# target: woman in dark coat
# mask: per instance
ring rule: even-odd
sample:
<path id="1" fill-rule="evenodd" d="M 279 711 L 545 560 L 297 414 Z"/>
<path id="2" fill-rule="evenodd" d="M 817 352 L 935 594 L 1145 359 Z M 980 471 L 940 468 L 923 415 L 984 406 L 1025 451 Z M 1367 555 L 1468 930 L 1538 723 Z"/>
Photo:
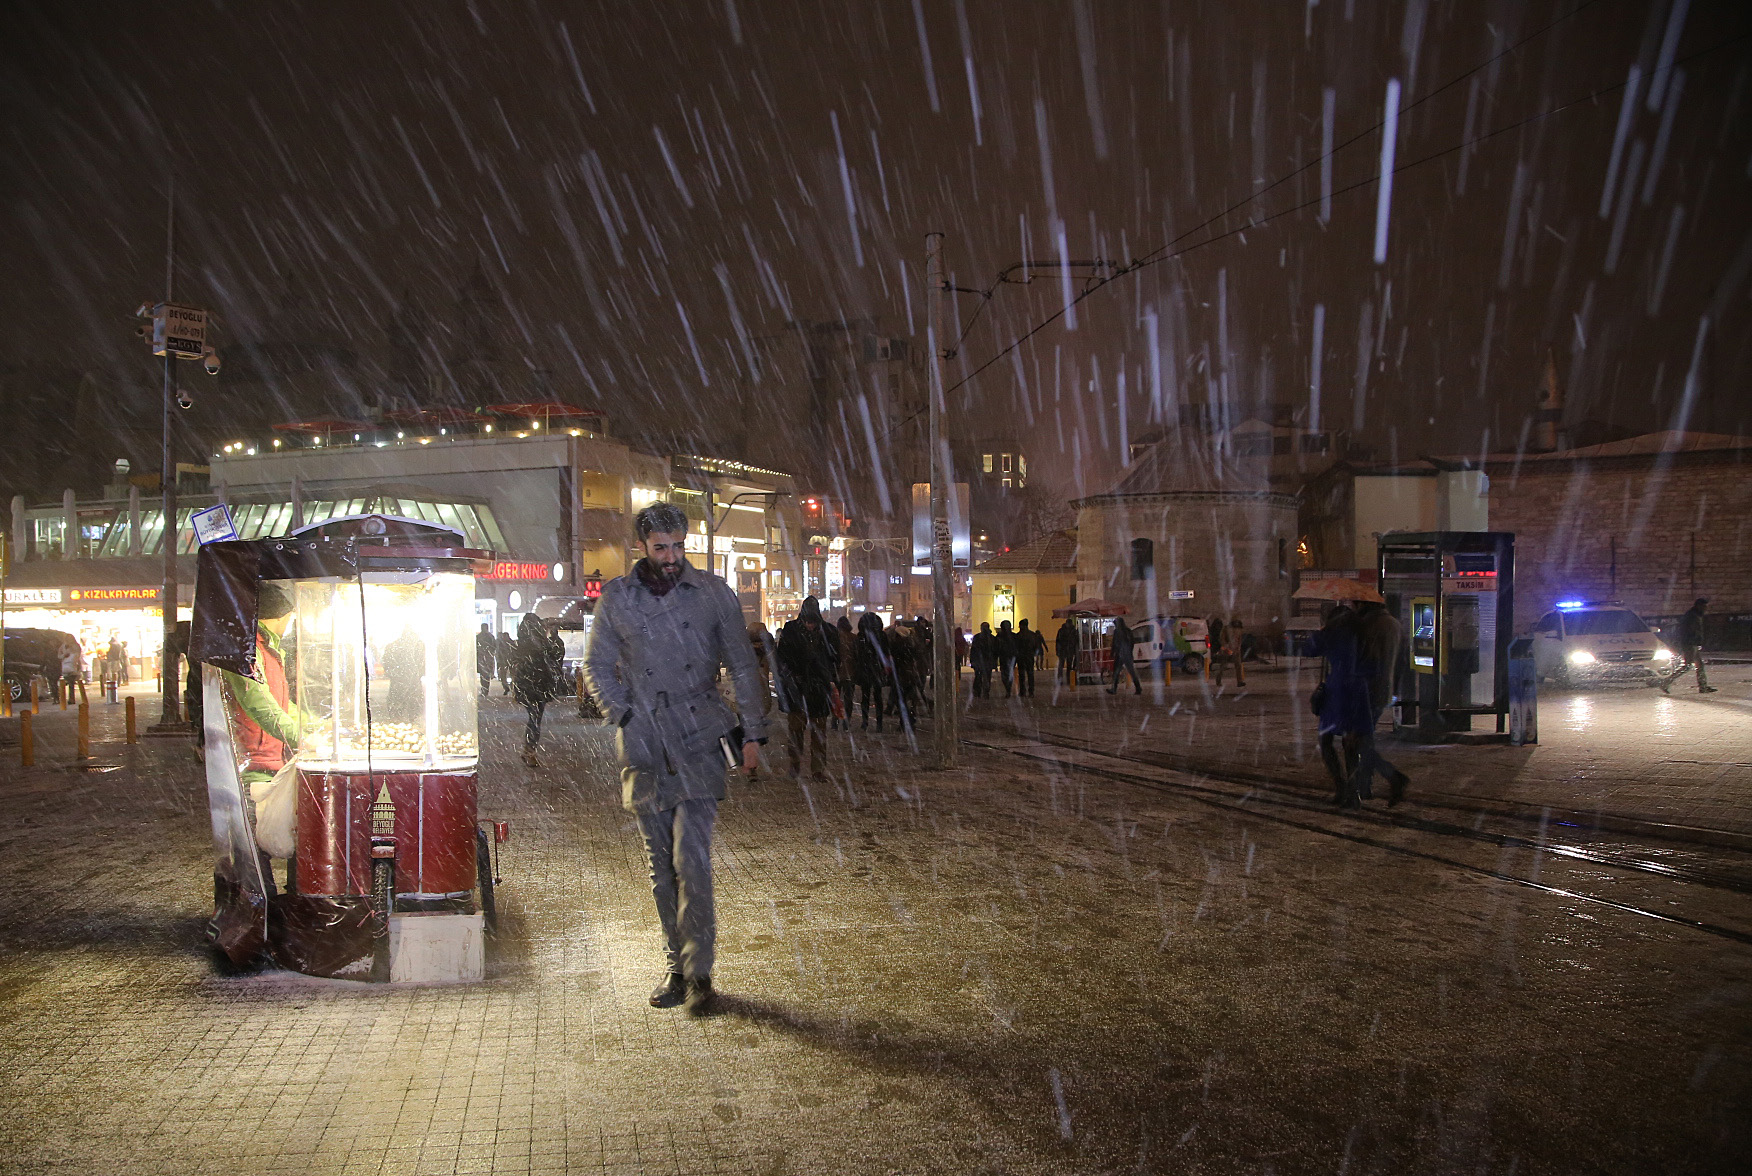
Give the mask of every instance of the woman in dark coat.
<path id="1" fill-rule="evenodd" d="M 837 645 L 838 658 L 836 668 L 838 688 L 845 713 L 844 718 L 834 717 L 829 725 L 837 729 L 842 726 L 846 731 L 850 731 L 850 712 L 853 695 L 853 660 L 856 638 L 851 622 L 846 615 L 842 615 L 835 626 L 834 635 Z"/>
<path id="2" fill-rule="evenodd" d="M 1359 739 L 1373 729 L 1374 715 L 1370 695 L 1371 669 L 1363 660 L 1357 615 L 1350 607 L 1340 606 L 1309 642 L 1310 648 L 1325 659 L 1326 673 L 1322 686 L 1324 693 L 1318 712 L 1319 742 L 1323 761 L 1337 788 L 1335 802 L 1346 809 L 1360 806 L 1357 777 Z"/>
<path id="3" fill-rule="evenodd" d="M 873 697 L 876 705 L 876 731 L 882 731 L 884 686 L 891 674 L 891 662 L 881 619 L 877 614 L 867 612 L 860 617 L 852 655 L 852 669 L 853 681 L 859 692 L 862 729 L 868 730 L 871 702 Z"/>
<path id="4" fill-rule="evenodd" d="M 535 751 L 540 739 L 541 725 L 546 703 L 554 697 L 558 687 L 560 662 L 563 656 L 563 644 L 549 634 L 546 624 L 532 612 L 524 614 L 519 624 L 516 649 L 515 688 L 517 699 L 525 707 L 527 716 L 523 760 L 527 766 L 540 767 Z"/>

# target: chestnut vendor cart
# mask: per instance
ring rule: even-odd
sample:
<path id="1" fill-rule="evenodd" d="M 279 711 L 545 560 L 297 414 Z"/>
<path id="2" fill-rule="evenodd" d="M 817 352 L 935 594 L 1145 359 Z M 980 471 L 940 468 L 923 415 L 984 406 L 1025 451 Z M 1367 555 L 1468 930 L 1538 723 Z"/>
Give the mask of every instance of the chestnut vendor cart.
<path id="1" fill-rule="evenodd" d="M 482 977 L 486 928 L 495 915 L 489 854 L 506 827 L 489 831 L 476 820 L 478 749 L 473 602 L 475 561 L 487 558 L 452 530 L 417 520 L 371 515 L 332 519 L 273 539 L 207 543 L 200 552 L 189 656 L 202 666 L 205 758 L 216 857 L 213 943 L 236 965 L 262 960 L 317 976 L 384 981 L 464 981 Z"/>

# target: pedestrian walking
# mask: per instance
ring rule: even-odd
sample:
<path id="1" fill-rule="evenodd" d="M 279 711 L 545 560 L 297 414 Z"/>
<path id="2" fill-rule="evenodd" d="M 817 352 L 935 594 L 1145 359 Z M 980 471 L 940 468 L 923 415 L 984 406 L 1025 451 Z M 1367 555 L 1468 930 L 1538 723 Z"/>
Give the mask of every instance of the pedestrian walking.
<path id="1" fill-rule="evenodd" d="M 710 840 L 719 802 L 725 797 L 726 748 L 751 772 L 759 766 L 759 744 L 765 742 L 758 669 L 735 594 L 720 577 L 693 568 L 683 557 L 689 522 L 678 507 L 659 502 L 641 510 L 634 521 L 644 554 L 630 573 L 603 586 L 584 666 L 588 685 L 615 725 L 624 807 L 635 814 L 645 846 L 666 953 L 667 973 L 649 999 L 654 1007 L 685 1005 L 695 1015 L 711 1011 L 716 932 Z M 724 701 L 716 682 L 720 666 L 728 669 L 741 721 Z"/>
<path id="2" fill-rule="evenodd" d="M 112 633 L 110 640 L 105 652 L 105 665 L 104 678 L 106 683 L 120 684 L 124 681 L 126 660 L 125 649 L 117 634 Z"/>
<path id="3" fill-rule="evenodd" d="M 476 669 L 480 684 L 480 697 L 485 698 L 489 695 L 491 683 L 495 675 L 497 643 L 488 623 L 483 622 L 475 640 Z"/>
<path id="4" fill-rule="evenodd" d="M 781 709 L 787 713 L 789 766 L 792 779 L 801 777 L 805 737 L 810 743 L 811 770 L 816 778 L 827 779 L 825 726 L 834 709 L 833 701 L 837 681 L 838 633 L 824 625 L 815 596 L 806 596 L 797 617 L 784 625 L 778 638 L 778 653 Z"/>
<path id="5" fill-rule="evenodd" d="M 1113 684 L 1107 692 L 1111 694 L 1116 693 L 1123 673 L 1129 673 L 1136 694 L 1141 695 L 1141 685 L 1134 664 L 1135 635 L 1123 618 L 1115 618 L 1112 636 Z"/>
<path id="6" fill-rule="evenodd" d="M 776 663 L 776 646 L 775 639 L 763 622 L 756 620 L 748 624 L 747 629 L 752 653 L 755 657 L 762 690 L 762 716 L 770 713 L 772 701 L 772 678 L 773 668 Z"/>
<path id="7" fill-rule="evenodd" d="M 1235 618 L 1225 627 L 1219 617 L 1215 623 L 1215 632 L 1220 635 L 1220 643 L 1213 636 L 1212 655 L 1214 664 L 1216 685 L 1222 686 L 1225 666 L 1233 666 L 1237 686 L 1245 687 L 1245 674 L 1243 666 L 1242 645 L 1245 630 L 1241 618 Z"/>
<path id="8" fill-rule="evenodd" d="M 1309 702 L 1318 718 L 1318 738 L 1323 762 L 1336 787 L 1335 802 L 1342 808 L 1355 808 L 1360 806 L 1361 738 L 1373 729 L 1369 676 L 1363 664 L 1361 636 L 1356 612 L 1342 604 L 1309 640 L 1311 651 L 1324 658 L 1326 673 Z"/>
<path id="9" fill-rule="evenodd" d="M 88 701 L 84 682 L 85 670 L 85 659 L 82 647 L 75 641 L 63 641 L 59 647 L 60 667 L 60 681 L 57 693 L 58 700 L 64 690 L 65 701 L 70 705 L 73 701 L 74 690 L 78 691 L 81 701 Z"/>
<path id="10" fill-rule="evenodd" d="M 1055 646 L 1058 662 L 1058 673 L 1060 680 L 1075 688 L 1077 673 L 1077 665 L 1080 649 L 1080 637 L 1074 620 L 1067 617 L 1055 635 Z"/>
<path id="11" fill-rule="evenodd" d="M 513 686 L 517 661 L 517 642 L 515 637 L 510 631 L 503 631 L 499 634 L 496 655 L 497 672 L 501 683 L 503 696 L 510 696 L 513 692 Z"/>
<path id="12" fill-rule="evenodd" d="M 832 727 L 850 732 L 850 711 L 853 694 L 853 652 L 856 639 L 849 616 L 843 614 L 835 626 L 834 638 L 837 644 L 836 674 L 840 705 L 829 722 Z"/>
<path id="13" fill-rule="evenodd" d="M 867 612 L 859 618 L 857 635 L 852 658 L 853 680 L 858 692 L 861 721 L 860 730 L 868 730 L 872 698 L 876 704 L 876 732 L 882 732 L 884 708 L 883 701 L 885 685 L 892 677 L 892 666 L 881 619 L 877 614 Z"/>
<path id="14" fill-rule="evenodd" d="M 956 626 L 953 631 L 954 641 L 954 655 L 955 671 L 958 677 L 962 671 L 966 662 L 967 652 L 967 638 L 965 632 L 960 626 Z"/>
<path id="15" fill-rule="evenodd" d="M 1680 617 L 1678 627 L 1679 663 L 1660 684 L 1663 693 L 1669 693 L 1673 682 L 1695 667 L 1698 693 L 1716 693 L 1716 688 L 1708 685 L 1703 650 L 1703 622 L 1709 600 L 1705 597 L 1698 597 L 1690 609 Z"/>
<path id="16" fill-rule="evenodd" d="M 1375 733 L 1381 715 L 1391 701 L 1398 673 L 1403 640 L 1403 627 L 1381 602 L 1364 601 L 1357 606 L 1357 629 L 1361 667 L 1367 678 L 1370 710 L 1369 726 L 1359 736 L 1356 749 L 1358 758 L 1355 774 L 1359 799 L 1372 799 L 1372 777 L 1378 773 L 1389 785 L 1389 806 L 1397 805 L 1403 798 L 1410 778 L 1379 754 Z"/>
<path id="17" fill-rule="evenodd" d="M 558 692 L 564 643 L 549 633 L 546 623 L 534 613 L 524 613 L 518 627 L 515 679 L 516 697 L 526 710 L 525 743 L 522 758 L 524 764 L 532 768 L 542 766 L 537 755 L 545 706 Z"/>
<path id="18" fill-rule="evenodd" d="M 974 635 L 970 648 L 970 662 L 973 674 L 973 698 L 989 698 L 991 690 L 991 674 L 997 661 L 996 642 L 988 622 L 982 622 L 978 633 Z"/>
<path id="19" fill-rule="evenodd" d="M 1004 620 L 1000 624 L 995 640 L 995 650 L 999 671 L 999 675 L 1007 698 L 1012 697 L 1015 682 L 1016 666 L 1019 651 L 1016 635 L 1009 620 Z"/>
<path id="20" fill-rule="evenodd" d="M 1044 649 L 1044 640 L 1038 631 L 1030 628 L 1029 619 L 1022 618 L 1015 638 L 1018 652 L 1016 664 L 1018 697 L 1033 697 L 1035 692 L 1035 674 L 1037 661 Z"/>

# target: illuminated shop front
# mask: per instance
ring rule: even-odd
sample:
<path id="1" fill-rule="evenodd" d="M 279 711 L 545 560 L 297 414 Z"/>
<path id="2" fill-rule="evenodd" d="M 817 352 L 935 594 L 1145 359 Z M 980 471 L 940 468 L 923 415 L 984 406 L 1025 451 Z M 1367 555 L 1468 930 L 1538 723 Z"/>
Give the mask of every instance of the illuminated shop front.
<path id="1" fill-rule="evenodd" d="M 102 676 L 96 661 L 104 655 L 112 640 L 120 639 L 128 654 L 127 674 L 131 681 L 157 677 L 163 632 L 161 590 L 158 586 L 108 586 L 92 587 L 55 586 L 5 589 L 5 627 L 12 630 L 30 628 L 62 632 L 75 636 L 84 651 L 91 676 L 96 679 Z M 192 583 L 180 587 L 178 620 L 189 620 L 193 588 Z"/>

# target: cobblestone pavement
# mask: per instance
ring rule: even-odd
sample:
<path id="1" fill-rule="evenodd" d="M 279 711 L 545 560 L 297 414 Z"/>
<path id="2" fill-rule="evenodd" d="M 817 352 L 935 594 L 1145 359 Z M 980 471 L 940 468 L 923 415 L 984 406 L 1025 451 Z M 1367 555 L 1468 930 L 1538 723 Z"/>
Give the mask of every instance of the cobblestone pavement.
<path id="1" fill-rule="evenodd" d="M 1614 685 L 1580 690 L 1541 686 L 1538 745 L 1472 744 L 1419 745 L 1381 731 L 1383 752 L 1413 777 L 1412 799 L 1520 811 L 1564 820 L 1575 814 L 1632 832 L 1669 834 L 1752 850 L 1752 664 L 1730 663 L 1711 666 L 1712 695 L 1676 684 L 1669 696 L 1649 687 Z M 1246 688 L 1177 674 L 1170 684 L 1145 683 L 1143 695 L 1112 694 L 1086 684 L 1074 692 L 1056 688 L 1043 673 L 1032 703 L 999 698 L 972 707 L 968 730 L 1002 730 L 1100 743 L 1119 754 L 1148 754 L 1189 769 L 1246 774 L 1327 791 L 1306 696 L 1317 682 L 1318 662 L 1300 666 L 1249 666 Z M 1480 734 L 1495 730 L 1489 716 L 1476 720 Z"/>
<path id="2" fill-rule="evenodd" d="M 1316 812 L 1283 817 L 970 747 L 956 772 L 923 773 L 901 735 L 833 737 L 829 780 L 737 783 L 718 830 L 722 1015 L 697 1021 L 644 1003 L 659 968 L 648 890 L 599 729 L 552 711 L 541 770 L 515 763 L 522 716 L 496 697 L 484 710 L 483 814 L 513 822 L 487 982 L 454 988 L 393 988 L 216 970 L 200 944 L 211 867 L 202 783 L 186 746 L 116 743 L 120 707 L 96 707 L 94 762 L 71 763 L 71 714 L 38 716 L 39 767 L 17 767 L 16 720 L 0 721 L 0 1038 L 0 1172 L 610 1173 L 1175 1172 L 1731 1172 L 1752 1165 L 1751 896 L 1733 888 L 1627 874 L 1530 850 L 1381 829 L 1362 840 Z M 1141 727 L 1143 708 L 1102 711 L 1105 695 L 1069 718 L 1085 735 Z M 1198 739 L 1243 755 L 1245 718 L 1206 720 Z M 1714 925 L 1710 933 L 1637 914 L 1665 909 Z M 1506 748 L 1427 752 L 1459 762 Z"/>

